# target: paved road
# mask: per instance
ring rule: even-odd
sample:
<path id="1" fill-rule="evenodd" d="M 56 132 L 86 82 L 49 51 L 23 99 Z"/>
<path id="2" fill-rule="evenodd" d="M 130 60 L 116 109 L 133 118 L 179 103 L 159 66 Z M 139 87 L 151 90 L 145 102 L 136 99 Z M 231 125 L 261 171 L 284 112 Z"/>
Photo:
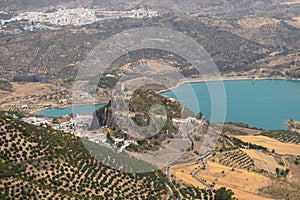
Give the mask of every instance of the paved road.
<path id="1" fill-rule="evenodd" d="M 232 141 L 225 137 L 224 138 L 232 147 L 236 147 L 232 142 Z"/>
<path id="2" fill-rule="evenodd" d="M 166 169 L 166 173 L 169 181 L 170 183 L 171 184 L 172 184 L 177 191 L 179 195 L 178 198 L 178 200 L 184 199 L 183 198 L 183 196 L 173 183 L 172 181 L 171 174 L 170 172 L 173 167 L 186 166 L 196 164 L 198 163 L 198 159 L 197 161 L 193 161 L 184 163 L 174 164 L 169 165 Z"/>
<path id="3" fill-rule="evenodd" d="M 202 161 L 212 156 L 213 154 L 213 152 L 209 152 L 205 154 L 201 156 L 200 156 L 195 153 L 194 154 L 199 157 L 197 160 L 193 161 L 183 162 L 185 163 L 170 164 L 166 169 L 166 174 L 168 178 L 170 184 L 172 184 L 177 191 L 179 195 L 178 196 L 178 200 L 182 200 L 183 199 L 183 195 L 182 195 L 177 187 L 173 184 L 171 176 L 171 172 L 170 172 L 173 167 L 185 166 L 197 164 L 199 163 L 203 165 L 202 166 L 192 173 L 193 178 L 194 178 L 206 187 L 210 189 L 211 190 L 213 190 L 213 188 L 208 184 L 197 177 L 198 172 L 202 169 L 204 170 L 205 168 L 205 163 Z M 189 133 L 187 136 L 188 140 L 189 138 L 190 147 L 192 147 L 193 141 Z M 203 119 L 200 123 L 202 124 L 204 120 Z M 193 130 L 196 131 L 197 131 L 197 129 Z M 173 192 L 172 193 L 173 195 Z"/>
<path id="4" fill-rule="evenodd" d="M 212 190 L 214 189 L 208 184 L 197 177 L 197 173 L 198 174 L 200 170 L 205 170 L 206 167 L 204 162 L 202 161 L 205 159 L 207 159 L 213 155 L 213 152 L 209 152 L 205 154 L 201 156 L 200 156 L 198 160 L 186 162 L 184 163 L 173 164 L 169 165 L 166 169 L 166 173 L 169 180 L 170 184 L 172 184 L 177 191 L 179 195 L 178 198 L 179 200 L 183 199 L 183 196 L 173 183 L 172 181 L 171 174 L 170 172 L 173 167 L 185 166 L 197 164 L 199 163 L 202 164 L 202 167 L 199 168 L 193 172 L 192 173 L 193 178 L 194 178 L 199 182 L 209 189 Z"/>
<path id="5" fill-rule="evenodd" d="M 197 177 L 197 175 L 200 171 L 201 170 L 205 170 L 206 167 L 205 164 L 202 159 L 199 159 L 199 161 L 202 165 L 202 167 L 200 167 L 193 172 L 192 173 L 193 178 L 195 179 L 206 187 L 210 190 L 211 190 L 215 189 L 212 187 L 204 181 Z"/>

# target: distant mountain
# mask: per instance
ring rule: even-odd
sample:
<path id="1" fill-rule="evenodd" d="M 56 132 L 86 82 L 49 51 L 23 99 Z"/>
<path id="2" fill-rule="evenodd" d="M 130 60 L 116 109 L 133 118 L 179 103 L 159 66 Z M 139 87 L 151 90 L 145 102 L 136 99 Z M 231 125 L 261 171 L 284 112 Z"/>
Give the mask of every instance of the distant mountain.
<path id="1" fill-rule="evenodd" d="M 3 9 L 2 17 L 6 19 L 18 12 L 40 8 L 41 11 L 50 12 L 57 8 L 74 8 L 78 7 L 95 8 L 102 10 L 129 10 L 144 7 L 159 11 L 159 16 L 151 18 L 124 18 L 99 21 L 92 24 L 78 27 L 66 26 L 61 27 L 53 25 L 48 29 L 39 29 L 31 31 L 25 30 L 24 26 L 32 26 L 28 21 L 13 22 L 0 29 L 0 60 L 1 78 L 12 80 L 17 75 L 17 80 L 30 80 L 31 75 L 36 75 L 39 81 L 46 82 L 51 79 L 62 81 L 72 81 L 80 64 L 94 47 L 102 41 L 115 34 L 129 29 L 153 26 L 173 29 L 185 34 L 199 42 L 208 52 L 214 60 L 221 72 L 226 73 L 252 74 L 262 71 L 264 76 L 285 74 L 291 77 L 299 76 L 293 70 L 298 68 L 299 60 L 299 33 L 300 23 L 296 18 L 299 14 L 300 4 L 289 5 L 275 0 L 265 1 L 254 1 L 250 0 L 236 1 L 232 0 L 204 1 L 191 0 L 182 2 L 173 0 L 163 1 L 144 1 L 140 0 L 132 1 L 122 1 L 118 0 L 108 1 L 101 0 L 87 1 L 72 1 L 66 0 L 48 1 L 20 0 L 16 1 L 0 0 L 0 10 Z M 131 61 L 126 59 L 127 63 L 119 63 L 124 65 Z M 148 56 L 145 50 L 143 55 Z M 187 74 L 193 75 L 194 71 Z"/>
<path id="2" fill-rule="evenodd" d="M 65 7 L 69 8 L 89 5 L 90 0 L 79 1 L 81 0 L 53 0 L 49 1 L 45 0 L 0 0 L 0 9 L 1 11 L 12 12 L 28 11 L 39 10 L 44 10 L 44 11 L 57 7 Z"/>
<path id="3" fill-rule="evenodd" d="M 220 71 L 241 71 L 253 68 L 253 63 L 269 55 L 264 52 L 276 50 L 269 45 L 260 44 L 256 41 L 243 38 L 228 31 L 221 30 L 217 27 L 211 27 L 194 18 L 183 17 L 179 17 L 175 15 L 165 15 L 167 16 L 158 17 L 151 19 L 120 19 L 97 23 L 85 26 L 84 29 L 78 28 L 74 29 L 70 28 L 66 28 L 58 30 L 47 30 L 32 32 L 26 32 L 16 35 L 6 35 L 0 38 L 1 47 L 0 52 L 2 56 L 0 59 L 0 66 L 3 72 L 1 76 L 8 79 L 13 80 L 15 72 L 19 75 L 25 76 L 38 75 L 43 82 L 52 79 L 60 79 L 64 80 L 74 78 L 80 64 L 91 50 L 102 41 L 111 36 L 122 31 L 138 27 L 157 26 L 169 28 L 184 33 L 198 41 L 210 54 L 214 59 Z M 145 58 L 157 59 L 157 57 L 151 57 L 147 51 L 141 50 L 140 53 L 135 53 L 140 59 Z M 129 58 L 125 63 L 120 63 L 121 66 L 131 62 Z M 135 56 L 130 59 L 136 60 Z M 164 58 L 170 58 L 168 55 Z"/>

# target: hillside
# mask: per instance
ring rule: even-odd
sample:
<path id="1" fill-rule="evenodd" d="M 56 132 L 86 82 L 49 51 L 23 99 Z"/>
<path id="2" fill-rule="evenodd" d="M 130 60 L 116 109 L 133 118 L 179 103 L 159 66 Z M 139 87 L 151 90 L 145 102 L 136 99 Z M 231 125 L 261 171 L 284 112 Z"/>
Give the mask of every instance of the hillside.
<path id="1" fill-rule="evenodd" d="M 1 197 L 7 199 L 42 199 L 51 198 L 102 199 L 114 199 L 118 198 L 133 199 L 163 199 L 166 195 L 166 180 L 160 172 L 153 172 L 145 174 L 140 174 L 124 173 L 112 169 L 104 165 L 93 157 L 85 148 L 80 139 L 71 134 L 53 130 L 49 128 L 41 127 L 37 127 L 6 116 L 1 116 L 0 121 L 1 129 L 0 174 L 1 178 L 0 185 Z"/>
<path id="2" fill-rule="evenodd" d="M 185 193 L 190 194 L 190 186 L 202 188 L 217 188 L 224 186 L 232 190 L 235 194 L 234 196 L 241 200 L 256 199 L 262 200 L 281 199 L 299 200 L 300 182 L 298 175 L 299 171 L 299 146 L 298 141 L 299 133 L 283 130 L 277 130 L 267 131 L 253 127 L 243 123 L 225 123 L 223 131 L 219 139 L 221 145 L 217 146 L 209 158 L 204 159 L 198 163 L 194 162 L 184 163 L 181 165 L 175 165 L 171 170 L 173 180 L 181 187 L 187 185 L 181 190 Z"/>
<path id="3" fill-rule="evenodd" d="M 129 105 L 129 109 L 130 117 L 136 125 L 141 127 L 149 125 L 151 121 L 150 114 L 150 110 L 151 106 L 156 105 L 161 105 L 165 108 L 166 112 L 166 122 L 162 128 L 159 132 L 144 138 L 137 138 L 121 130 L 116 123 L 114 115 L 111 106 L 111 102 L 104 107 L 96 111 L 95 116 L 91 125 L 92 129 L 96 129 L 102 127 L 107 127 L 111 130 L 109 135 L 114 138 L 124 138 L 133 139 L 137 140 L 137 145 L 132 144 L 127 148 L 132 151 L 158 150 L 160 148 L 160 144 L 167 139 L 173 139 L 171 138 L 181 137 L 181 135 L 177 135 L 178 129 L 178 124 L 172 122 L 172 119 L 183 119 L 189 117 L 195 117 L 195 114 L 187 108 L 183 106 L 177 101 L 164 97 L 150 89 L 141 88 L 136 90 L 130 100 Z"/>
<path id="4" fill-rule="evenodd" d="M 175 200 L 195 199 L 214 200 L 270 200 L 277 199 L 300 200 L 300 122 L 292 120 L 285 121 L 289 130 L 266 130 L 238 122 L 246 118 L 259 120 L 261 115 L 254 109 L 241 109 L 242 103 L 252 101 L 257 109 L 261 105 L 255 95 L 245 96 L 241 91 L 251 94 L 246 90 L 232 88 L 227 83 L 238 80 L 249 83 L 249 90 L 261 95 L 268 101 L 264 108 L 273 106 L 272 101 L 277 102 L 277 97 L 256 89 L 272 90 L 259 84 L 264 78 L 268 82 L 274 79 L 297 84 L 300 77 L 300 0 L 147 0 L 0 0 L 0 200 L 31 199 L 58 199 Z M 73 107 L 69 114 L 55 118 L 38 115 L 36 111 L 66 111 L 75 105 L 101 104 L 105 106 L 89 114 L 77 114 Z M 204 86 L 209 90 L 211 112 L 206 113 L 206 92 L 196 84 L 191 85 L 195 99 L 181 83 L 209 81 L 213 84 Z M 287 105 L 283 104 L 263 113 L 282 118 L 285 111 L 291 111 L 289 118 L 296 118 L 293 104 Z M 298 99 L 297 92 L 289 92 L 289 88 L 277 86 L 274 93 L 283 92 L 283 101 L 294 101 Z M 223 110 L 216 102 L 226 105 L 226 123 L 215 123 L 214 115 Z M 222 91 L 213 86 L 218 77 L 226 82 Z M 164 97 L 159 91 L 172 90 L 178 99 Z M 237 122 L 227 122 L 232 112 L 238 116 Z M 213 91 L 220 92 L 226 99 L 214 98 Z M 179 98 L 174 88 L 183 89 L 183 98 Z M 195 113 L 180 103 L 187 103 L 199 113 Z M 212 73 L 202 73 L 212 67 L 217 69 Z M 193 43 L 198 43 L 207 53 L 195 47 Z M 254 113 L 255 117 L 247 117 L 248 110 Z M 236 98 L 238 103 L 231 104 L 231 100 Z M 276 121 L 263 116 L 275 125 Z"/>
<path id="5" fill-rule="evenodd" d="M 85 147 L 89 142 L 78 138 L 69 133 L 54 130 L 45 126 L 37 126 L 26 123 L 10 116 L 12 113 L 21 118 L 22 116 L 17 113 L 13 113 L 1 112 L 0 123 L 0 199 L 152 199 L 177 199 L 178 191 L 168 180 L 166 176 L 159 170 L 143 173 L 126 173 L 111 168 L 101 162 L 101 154 L 98 160 L 90 154 Z M 183 198 L 210 199 L 217 199 L 221 198 L 232 199 L 233 192 L 223 187 L 212 191 L 184 184 L 180 186 L 180 192 Z M 87 145 L 92 145 L 92 150 L 102 151 L 97 153 L 107 153 L 107 151 L 97 147 L 96 143 Z"/>
<path id="6" fill-rule="evenodd" d="M 270 76 L 269 68 L 273 69 L 277 68 L 285 71 L 292 72 L 288 67 L 294 67 L 298 63 L 299 53 L 299 29 L 291 26 L 283 22 L 278 25 L 267 25 L 258 28 L 238 27 L 227 28 L 207 25 L 204 18 L 191 18 L 187 16 L 179 16 L 175 14 L 170 14 L 153 18 L 139 19 L 130 19 L 126 18 L 117 20 L 113 19 L 88 25 L 81 27 L 67 27 L 63 29 L 45 30 L 30 32 L 25 31 L 18 34 L 5 34 L 0 37 L 0 41 L 1 47 L 0 52 L 2 56 L 0 63 L 3 72 L 0 78 L 6 78 L 12 81 L 38 81 L 49 82 L 50 77 L 60 81 L 70 81 L 75 77 L 80 64 L 94 47 L 109 37 L 126 30 L 136 28 L 156 26 L 172 29 L 183 33 L 199 42 L 208 52 L 214 60 L 220 71 L 225 73 L 236 72 L 247 72 L 257 68 L 263 68 L 268 70 L 264 73 Z M 150 51 L 141 49 L 137 52 L 129 54 L 126 59 L 119 58 L 114 67 L 123 66 L 141 59 L 161 60 L 177 67 L 181 67 L 183 74 L 189 76 L 195 74 L 195 72 L 186 72 L 184 66 L 189 66 L 178 56 L 170 56 L 170 53 L 164 53 L 160 50 L 156 54 Z M 273 52 L 279 52 L 276 56 L 272 57 L 268 55 Z M 290 63 L 289 56 L 294 56 L 294 63 Z M 268 32 L 272 33 L 267 40 L 265 37 Z M 279 60 L 274 63 L 269 60 Z"/>

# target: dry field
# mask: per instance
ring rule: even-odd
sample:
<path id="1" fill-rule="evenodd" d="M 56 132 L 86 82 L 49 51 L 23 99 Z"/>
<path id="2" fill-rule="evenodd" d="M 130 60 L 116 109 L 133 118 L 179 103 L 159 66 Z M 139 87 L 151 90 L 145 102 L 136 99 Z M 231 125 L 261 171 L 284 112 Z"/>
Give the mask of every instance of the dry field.
<path id="1" fill-rule="evenodd" d="M 297 184 L 299 187 L 300 185 L 300 178 L 299 176 L 300 172 L 300 168 L 299 163 L 297 166 L 295 163 L 296 157 L 294 156 L 286 156 L 285 159 L 286 162 L 290 171 L 288 175 L 287 174 L 287 179 L 289 182 Z"/>
<path id="2" fill-rule="evenodd" d="M 32 95 L 41 95 L 50 93 L 53 89 L 53 86 L 50 84 L 39 83 L 35 83 L 29 82 L 31 83 L 12 83 L 13 87 L 13 92 L 12 92 L 0 97 L 1 102 L 15 98 L 20 97 L 24 97 Z"/>
<path id="3" fill-rule="evenodd" d="M 272 184 L 271 179 L 259 174 L 240 169 L 235 169 L 233 172 L 231 167 L 227 167 L 213 162 L 208 161 L 207 165 L 207 169 L 199 172 L 198 177 L 206 180 L 211 183 L 214 182 L 215 184 L 215 188 L 218 188 L 224 186 L 233 190 L 237 198 L 241 200 L 258 199 L 270 199 L 259 194 L 259 189 L 266 187 Z"/>
<path id="4" fill-rule="evenodd" d="M 62 107 L 67 105 L 69 101 L 70 94 L 66 91 L 61 91 L 55 86 L 51 84 L 39 83 L 33 82 L 28 83 L 13 83 L 13 92 L 5 92 L 0 98 L 0 106 L 2 110 L 14 111 L 18 111 L 22 110 L 23 112 L 28 111 L 26 112 L 31 112 L 42 109 L 46 107 Z M 22 108 L 22 105 L 27 105 L 26 108 Z M 0 94 L 2 94 L 1 90 Z"/>
<path id="5" fill-rule="evenodd" d="M 276 168 L 282 168 L 276 160 L 272 155 L 269 155 L 261 151 L 256 150 L 252 150 L 242 149 L 243 153 L 244 152 L 254 160 L 254 163 L 257 168 L 262 169 L 263 169 L 274 174 L 275 172 L 276 174 Z"/>
<path id="6" fill-rule="evenodd" d="M 153 164 L 160 168 L 163 168 L 169 165 L 180 158 L 188 147 L 189 147 L 189 143 L 187 139 L 172 139 L 169 143 L 163 146 L 158 150 L 152 153 L 147 153 L 127 152 L 130 155 L 136 158 Z"/>
<path id="7" fill-rule="evenodd" d="M 231 167 L 228 167 L 209 161 L 207 163 L 207 169 L 198 173 L 198 177 L 207 181 L 207 183 L 215 183 L 215 188 L 219 188 L 224 186 L 233 190 L 237 198 L 241 200 L 257 199 L 258 200 L 267 200 L 271 198 L 262 196 L 259 192 L 259 188 L 264 188 L 270 186 L 272 183 L 271 179 L 259 174 L 253 172 L 249 172 L 245 170 L 237 169 L 236 168 L 233 172 Z M 171 173 L 178 179 L 182 181 L 187 184 L 191 184 L 195 186 L 199 186 L 200 188 L 204 188 L 204 186 L 192 177 L 191 172 L 195 170 L 200 165 L 189 165 L 191 166 L 179 167 L 172 169 Z"/>
<path id="8" fill-rule="evenodd" d="M 195 161 L 200 157 L 198 156 L 192 152 L 191 151 L 187 151 L 183 153 L 173 164 L 180 163 L 182 163 L 190 161 Z"/>
<path id="9" fill-rule="evenodd" d="M 202 184 L 192 177 L 191 173 L 197 169 L 197 168 L 201 166 L 200 164 L 193 164 L 195 165 L 191 165 L 185 166 L 175 167 L 171 169 L 171 174 L 175 176 L 177 180 L 183 181 L 184 183 L 191 184 L 197 187 L 198 185 L 200 188 L 204 188 L 204 186 Z"/>
<path id="10" fill-rule="evenodd" d="M 167 72 L 174 71 L 180 71 L 174 67 L 170 66 L 170 65 L 163 62 L 161 62 L 153 60 L 143 60 L 140 62 L 144 62 L 144 64 L 148 66 L 151 70 L 149 70 L 153 73 Z"/>
<path id="11" fill-rule="evenodd" d="M 265 136 L 234 136 L 239 139 L 240 139 L 245 142 L 250 142 L 253 144 L 255 144 L 263 146 L 269 149 L 270 150 L 274 149 L 277 153 L 282 154 L 287 154 L 300 155 L 300 145 L 295 144 L 285 143 L 279 141 Z"/>
<path id="12" fill-rule="evenodd" d="M 255 135 L 263 133 L 261 132 L 263 131 L 259 130 L 248 128 L 239 127 L 235 125 L 230 124 L 226 124 L 225 126 L 231 129 L 238 130 L 242 132 L 244 132 L 248 134 L 249 135 Z"/>

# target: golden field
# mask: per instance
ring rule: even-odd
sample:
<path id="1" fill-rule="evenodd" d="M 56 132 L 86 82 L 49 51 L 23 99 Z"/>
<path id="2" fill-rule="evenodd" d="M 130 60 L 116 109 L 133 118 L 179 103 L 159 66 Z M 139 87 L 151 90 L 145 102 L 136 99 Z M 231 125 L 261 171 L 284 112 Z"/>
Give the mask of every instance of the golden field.
<path id="1" fill-rule="evenodd" d="M 277 153 L 282 154 L 287 154 L 300 155 L 300 145 L 296 144 L 286 143 L 281 142 L 272 138 L 271 138 L 264 136 L 234 136 L 239 139 L 240 139 L 245 142 L 251 142 L 249 143 L 260 145 L 265 147 L 269 149 L 270 150 L 274 149 Z"/>
<path id="2" fill-rule="evenodd" d="M 201 165 L 199 164 L 193 164 L 195 165 L 191 165 L 179 167 L 175 167 L 171 169 L 171 174 L 172 174 L 178 179 L 186 183 L 192 184 L 193 185 L 197 187 L 198 185 L 201 188 L 205 187 L 195 179 L 192 177 L 191 173 Z"/>
<path id="3" fill-rule="evenodd" d="M 234 196 L 241 200 L 247 200 L 251 199 L 262 200 L 267 200 L 271 199 L 260 194 L 259 189 L 267 187 L 272 185 L 272 180 L 262 175 L 252 172 L 248 172 L 247 170 L 237 169 L 236 168 L 233 172 L 231 167 L 228 167 L 209 161 L 207 163 L 207 169 L 202 170 L 198 173 L 198 177 L 207 180 L 207 183 L 215 183 L 215 188 L 219 188 L 224 186 L 233 190 L 235 194 Z M 191 176 L 191 172 L 195 170 L 200 165 L 193 165 L 189 166 L 178 167 L 171 170 L 172 174 L 178 179 L 188 184 L 191 184 L 195 186 L 199 186 L 200 188 L 204 188 L 204 186 Z"/>
<path id="4" fill-rule="evenodd" d="M 282 168 L 276 160 L 272 155 L 269 155 L 261 151 L 257 150 L 240 149 L 244 152 L 254 160 L 254 163 L 257 168 L 266 170 L 267 171 L 272 173 L 276 173 L 276 168 Z"/>
<path id="5" fill-rule="evenodd" d="M 12 83 L 13 88 L 13 92 L 6 92 L 6 94 L 5 96 L 1 96 L 1 101 L 5 101 L 6 100 L 15 98 L 20 97 L 24 97 L 32 95 L 41 95 L 50 93 L 53 89 L 53 85 L 49 84 L 34 82 L 30 82 L 28 83 Z"/>

